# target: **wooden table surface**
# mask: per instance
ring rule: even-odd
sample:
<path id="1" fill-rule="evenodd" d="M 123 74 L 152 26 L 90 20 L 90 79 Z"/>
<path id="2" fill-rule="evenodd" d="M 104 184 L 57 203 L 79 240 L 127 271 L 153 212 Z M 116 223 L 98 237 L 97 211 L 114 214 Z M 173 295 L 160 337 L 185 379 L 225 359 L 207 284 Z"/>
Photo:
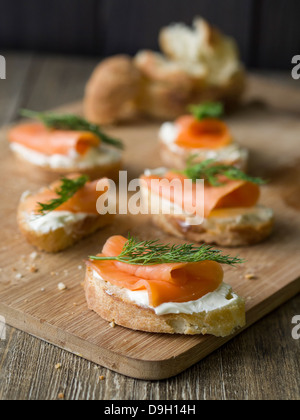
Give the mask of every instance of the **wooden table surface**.
<path id="1" fill-rule="evenodd" d="M 166 400 L 265 399 L 300 399 L 300 340 L 292 339 L 292 318 L 300 313 L 300 296 L 298 296 L 243 333 L 203 361 L 177 377 L 159 382 L 140 381 L 124 377 L 43 342 L 15 329 L 7 327 L 6 341 L 0 341 L 0 400 L 55 400 L 61 392 L 67 400 Z M 7 58 L 7 81 L 0 80 L 0 126 L 7 124 L 16 119 L 20 108 L 43 110 L 53 108 L 69 102 L 79 100 L 82 96 L 85 83 L 98 60 L 73 57 L 65 58 L 0 52 Z M 288 74 L 268 73 L 268 78 L 272 77 L 282 83 L 292 83 L 297 86 Z M 62 364 L 60 369 L 54 369 L 58 363 Z"/>

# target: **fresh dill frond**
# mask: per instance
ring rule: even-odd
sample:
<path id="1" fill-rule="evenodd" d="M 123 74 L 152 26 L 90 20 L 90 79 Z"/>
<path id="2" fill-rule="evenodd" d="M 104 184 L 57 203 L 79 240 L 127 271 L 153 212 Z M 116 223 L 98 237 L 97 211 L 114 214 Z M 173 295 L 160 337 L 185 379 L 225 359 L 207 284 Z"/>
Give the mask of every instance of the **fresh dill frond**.
<path id="1" fill-rule="evenodd" d="M 266 184 L 266 181 L 260 178 L 254 177 L 249 176 L 244 172 L 235 167 L 229 165 L 219 164 L 214 160 L 209 159 L 199 163 L 194 163 L 195 158 L 197 158 L 197 155 L 194 155 L 188 160 L 186 169 L 182 172 L 186 177 L 194 182 L 200 179 L 203 179 L 213 186 L 218 187 L 224 185 L 220 180 L 220 176 L 224 176 L 231 180 L 241 180 L 253 183 L 258 185 L 262 185 Z"/>
<path id="2" fill-rule="evenodd" d="M 28 110 L 21 110 L 20 115 L 27 118 L 36 119 L 42 122 L 48 128 L 64 130 L 85 131 L 91 132 L 95 135 L 105 143 L 120 149 L 124 148 L 122 141 L 111 137 L 104 133 L 98 125 L 89 122 L 83 118 L 76 115 L 68 114 L 42 113 L 32 111 Z"/>
<path id="3" fill-rule="evenodd" d="M 188 109 L 194 115 L 196 119 L 201 120 L 209 118 L 221 118 L 224 114 L 224 105 L 220 102 L 208 102 L 198 105 L 190 105 Z"/>
<path id="4" fill-rule="evenodd" d="M 208 245 L 196 246 L 191 244 L 175 245 L 165 245 L 160 243 L 156 240 L 150 241 L 140 241 L 130 236 L 124 247 L 120 255 L 116 257 L 103 257 L 91 256 L 89 260 L 108 261 L 116 261 L 133 265 L 153 265 L 173 263 L 193 263 L 205 261 L 212 261 L 233 266 L 245 262 L 240 258 L 222 254 L 222 251 L 215 249 Z"/>
<path id="5" fill-rule="evenodd" d="M 38 209 L 38 213 L 43 216 L 55 210 L 66 202 L 74 196 L 89 180 L 89 176 L 82 175 L 76 179 L 62 178 L 60 187 L 55 190 L 55 193 L 59 196 L 52 200 L 47 203 L 38 203 L 39 207 Z"/>

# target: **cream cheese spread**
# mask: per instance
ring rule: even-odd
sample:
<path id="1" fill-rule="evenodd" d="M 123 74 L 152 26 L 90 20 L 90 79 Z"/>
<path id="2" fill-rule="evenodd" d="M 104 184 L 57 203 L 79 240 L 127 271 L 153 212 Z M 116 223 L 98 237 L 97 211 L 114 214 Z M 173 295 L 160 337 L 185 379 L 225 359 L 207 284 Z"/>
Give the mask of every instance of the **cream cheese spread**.
<path id="1" fill-rule="evenodd" d="M 224 283 L 222 283 L 216 291 L 207 294 L 198 300 L 178 303 L 179 302 L 170 302 L 164 303 L 155 308 L 150 306 L 149 301 L 148 293 L 146 290 L 138 291 L 131 291 L 127 289 L 124 289 L 127 299 L 139 306 L 143 308 L 152 309 L 158 316 L 169 314 L 194 314 L 203 312 L 207 312 L 223 308 L 232 304 L 235 300 L 239 300 L 239 297 L 233 293 L 231 286 Z M 93 275 L 96 280 L 103 281 L 102 277 L 94 270 Z"/>
<path id="2" fill-rule="evenodd" d="M 35 165 L 42 167 L 49 167 L 53 169 L 76 169 L 80 170 L 89 169 L 99 166 L 114 163 L 120 160 L 121 156 L 120 152 L 111 148 L 104 147 L 102 146 L 98 148 L 92 148 L 84 155 L 80 155 L 74 150 L 70 151 L 69 155 L 62 155 L 58 154 L 50 155 L 46 155 L 25 147 L 17 143 L 12 143 L 10 147 L 13 151 L 19 155 L 25 160 Z"/>
<path id="3" fill-rule="evenodd" d="M 30 214 L 32 215 L 25 214 L 26 222 L 30 228 L 36 232 L 43 234 L 46 234 L 61 228 L 64 228 L 66 232 L 72 233 L 72 229 L 74 224 L 78 222 L 82 221 L 91 215 L 84 213 L 74 213 L 66 211 L 53 211 L 43 216 Z"/>
<path id="4" fill-rule="evenodd" d="M 191 149 L 191 154 L 197 153 L 199 160 L 205 160 L 212 159 L 218 161 L 226 161 L 233 162 L 241 160 L 241 161 L 245 161 L 248 159 L 249 155 L 248 151 L 237 144 L 234 143 L 225 147 L 217 149 L 206 149 L 202 148 L 196 149 Z M 183 148 L 179 146 L 175 143 L 177 139 L 180 132 L 180 129 L 175 123 L 167 122 L 162 125 L 159 133 L 159 137 L 166 146 L 173 152 L 178 154 L 182 153 Z"/>

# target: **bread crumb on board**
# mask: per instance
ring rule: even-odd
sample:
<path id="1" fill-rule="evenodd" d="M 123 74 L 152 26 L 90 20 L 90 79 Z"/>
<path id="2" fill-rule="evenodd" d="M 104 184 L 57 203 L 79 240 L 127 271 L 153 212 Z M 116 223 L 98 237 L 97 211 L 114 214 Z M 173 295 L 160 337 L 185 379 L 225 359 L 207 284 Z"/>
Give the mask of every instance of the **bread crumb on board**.
<path id="1" fill-rule="evenodd" d="M 245 276 L 246 279 L 249 280 L 253 280 L 257 279 L 257 276 L 253 273 L 247 273 Z"/>
<path id="2" fill-rule="evenodd" d="M 55 366 L 56 371 L 57 370 L 61 369 L 62 365 L 61 363 L 57 363 Z"/>
<path id="3" fill-rule="evenodd" d="M 38 271 L 38 269 L 35 264 L 33 264 L 27 268 L 29 272 L 33 273 L 37 273 Z"/>
<path id="4" fill-rule="evenodd" d="M 64 393 L 59 393 L 58 395 L 58 399 L 63 400 L 65 397 Z"/>
<path id="5" fill-rule="evenodd" d="M 115 322 L 113 321 L 109 324 L 111 328 L 115 328 L 116 326 Z"/>
<path id="6" fill-rule="evenodd" d="M 61 291 L 67 290 L 67 287 L 64 283 L 60 282 L 57 287 L 58 287 L 58 290 Z"/>
<path id="7" fill-rule="evenodd" d="M 33 261 L 37 259 L 39 255 L 37 252 L 32 252 L 30 255 L 30 259 Z"/>

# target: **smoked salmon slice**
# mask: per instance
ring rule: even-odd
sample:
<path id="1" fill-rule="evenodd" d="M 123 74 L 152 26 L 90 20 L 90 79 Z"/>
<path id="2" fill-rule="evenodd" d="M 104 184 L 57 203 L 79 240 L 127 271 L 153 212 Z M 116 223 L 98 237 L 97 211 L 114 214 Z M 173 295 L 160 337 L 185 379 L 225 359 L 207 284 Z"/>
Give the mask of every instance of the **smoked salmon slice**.
<path id="1" fill-rule="evenodd" d="M 205 182 L 204 195 L 204 217 L 208 218 L 212 211 L 218 209 L 242 207 L 250 208 L 256 205 L 260 196 L 260 189 L 258 185 L 244 180 L 230 180 L 226 178 L 223 185 L 215 187 Z M 141 178 L 146 184 L 148 188 L 152 193 L 169 200 L 175 204 L 183 208 L 188 212 L 192 212 L 197 207 L 197 203 L 195 203 L 197 184 L 191 182 L 183 187 L 183 193 L 177 195 L 173 192 L 170 193 L 170 183 L 163 183 L 151 182 L 154 180 L 161 180 L 165 179 L 169 181 L 176 179 L 181 180 L 183 186 L 184 179 L 189 179 L 179 174 L 170 171 L 163 178 L 155 175 L 147 176 L 143 175 Z M 190 202 L 184 202 L 184 200 L 190 200 Z"/>
<path id="2" fill-rule="evenodd" d="M 94 133 L 82 131 L 62 130 L 50 129 L 38 122 L 21 124 L 11 129 L 9 133 L 9 139 L 11 143 L 16 143 L 35 151 L 49 156 L 57 154 L 62 155 L 69 155 L 72 150 L 77 152 L 78 154 L 83 155 L 92 147 L 98 147 L 100 144 L 100 139 Z"/>
<path id="3" fill-rule="evenodd" d="M 156 307 L 167 302 L 184 302 L 193 301 L 199 299 L 205 295 L 216 290 L 222 283 L 224 276 L 223 269 L 219 263 L 212 261 L 205 261 L 194 263 L 185 263 L 149 265 L 134 265 L 123 263 L 117 261 L 95 260 L 90 260 L 86 263 L 100 275 L 102 279 L 116 286 L 133 291 L 147 290 L 149 297 L 149 302 L 152 307 Z M 115 257 L 120 255 L 127 240 L 121 236 L 114 236 L 108 240 L 99 256 L 110 257 Z"/>
<path id="4" fill-rule="evenodd" d="M 107 179 L 103 178 L 101 181 L 97 180 L 92 182 L 88 182 L 67 201 L 59 207 L 52 211 L 67 211 L 73 213 L 82 213 L 98 215 L 96 204 L 99 197 L 105 192 L 105 188 L 108 188 L 109 184 Z M 60 181 L 54 183 L 49 187 L 42 190 L 36 194 L 28 197 L 24 203 L 24 210 L 29 214 L 38 214 L 39 203 L 47 203 L 54 199 L 59 198 L 55 191 L 60 185 Z M 97 191 L 97 185 L 99 187 L 99 182 L 101 182 L 101 187 L 102 191 Z M 79 177 L 77 176 L 78 175 L 67 176 L 74 179 Z"/>
<path id="5" fill-rule="evenodd" d="M 220 120 L 211 118 L 208 118 L 201 121 L 190 115 L 187 115 L 179 118 L 175 123 L 180 130 L 176 140 L 176 144 L 181 147 L 193 149 L 203 148 L 208 149 L 216 149 L 225 147 L 232 143 L 232 136 L 226 124 Z"/>

